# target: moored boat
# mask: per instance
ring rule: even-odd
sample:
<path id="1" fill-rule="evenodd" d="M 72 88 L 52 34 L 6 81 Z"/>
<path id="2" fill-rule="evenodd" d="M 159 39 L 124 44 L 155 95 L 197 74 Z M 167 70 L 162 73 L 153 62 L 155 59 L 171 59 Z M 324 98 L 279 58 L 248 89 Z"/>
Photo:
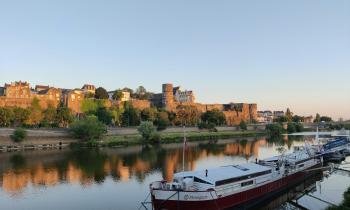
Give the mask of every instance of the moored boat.
<path id="1" fill-rule="evenodd" d="M 256 163 L 250 163 L 239 165 L 232 165 L 209 169 L 205 170 L 191 171 L 176 173 L 172 182 L 160 181 L 151 183 L 150 187 L 152 199 L 152 203 L 155 210 L 191 210 L 202 209 L 213 210 L 237 208 L 241 206 L 245 208 L 263 200 L 285 189 L 298 183 L 314 173 L 311 169 L 316 168 L 321 165 L 321 160 L 306 150 L 300 150 L 286 155 L 277 156 L 264 160 L 257 161 Z"/>

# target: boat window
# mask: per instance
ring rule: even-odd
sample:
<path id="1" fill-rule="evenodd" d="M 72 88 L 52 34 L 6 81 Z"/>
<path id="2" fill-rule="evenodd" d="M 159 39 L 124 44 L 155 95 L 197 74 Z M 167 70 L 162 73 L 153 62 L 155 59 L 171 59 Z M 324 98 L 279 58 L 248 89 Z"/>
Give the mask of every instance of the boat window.
<path id="1" fill-rule="evenodd" d="M 211 183 L 205 181 L 197 177 L 194 177 L 194 182 L 196 182 L 206 184 L 210 184 L 211 186 Z"/>
<path id="2" fill-rule="evenodd" d="M 252 185 L 254 183 L 251 179 L 251 181 L 241 183 L 241 187 L 248 186 L 248 185 Z"/>
<path id="3" fill-rule="evenodd" d="M 218 181 L 216 181 L 216 186 L 219 186 L 229 184 L 231 183 L 240 181 L 248 179 L 257 177 L 269 174 L 273 171 L 270 170 L 265 171 L 261 172 L 260 172 L 252 174 L 251 174 L 244 176 L 232 178 Z"/>
<path id="4" fill-rule="evenodd" d="M 240 170 L 245 171 L 247 171 L 250 170 L 242 166 L 238 165 L 236 165 L 232 166 Z"/>
<path id="5" fill-rule="evenodd" d="M 301 164 L 297 166 L 300 168 L 305 166 L 303 165 L 305 164 Z"/>

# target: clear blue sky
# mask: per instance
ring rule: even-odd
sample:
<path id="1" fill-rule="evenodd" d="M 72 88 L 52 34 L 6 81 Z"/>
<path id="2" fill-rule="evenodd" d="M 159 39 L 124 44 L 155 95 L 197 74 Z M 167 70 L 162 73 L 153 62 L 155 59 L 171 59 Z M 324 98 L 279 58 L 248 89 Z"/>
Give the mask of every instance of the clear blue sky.
<path id="1" fill-rule="evenodd" d="M 52 86 L 72 88 L 81 86 L 85 83 L 91 83 L 111 90 L 126 86 L 133 88 L 143 84 L 150 91 L 159 92 L 163 82 L 172 82 L 185 88 L 194 90 L 198 101 L 206 103 L 247 102 L 257 102 L 260 109 L 284 109 L 290 107 L 295 113 L 304 115 L 319 112 L 336 118 L 341 117 L 350 118 L 350 1 L 346 0 L 213 0 L 155 0 L 100 1 L 78 0 L 36 1 L 0 0 L 0 84 L 17 80 L 25 80 L 33 84 L 48 84 Z"/>

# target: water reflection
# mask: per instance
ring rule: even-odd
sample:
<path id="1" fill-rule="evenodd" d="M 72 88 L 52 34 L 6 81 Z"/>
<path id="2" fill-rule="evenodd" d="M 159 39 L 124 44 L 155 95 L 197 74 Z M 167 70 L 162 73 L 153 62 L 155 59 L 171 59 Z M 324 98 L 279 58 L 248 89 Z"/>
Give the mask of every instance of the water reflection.
<path id="1" fill-rule="evenodd" d="M 2 190 L 11 195 L 20 195 L 22 191 L 30 185 L 36 187 L 48 187 L 58 185 L 62 183 L 69 183 L 74 184 L 78 183 L 83 186 L 103 183 L 107 177 L 111 177 L 115 182 L 127 182 L 131 179 L 136 179 L 139 183 L 143 183 L 147 175 L 156 171 L 161 173 L 164 179 L 168 180 L 172 180 L 174 173 L 182 169 L 182 144 L 171 144 L 153 147 L 132 147 L 117 149 L 88 149 L 56 151 L 35 151 L 12 154 L 8 153 L 0 154 L 0 159 L 3 164 L 0 167 L 1 178 L 0 182 Z M 283 145 L 288 149 L 297 139 L 282 139 L 248 138 L 246 139 L 221 141 L 217 142 L 195 143 L 189 144 L 186 149 L 186 162 L 185 166 L 186 170 L 195 170 L 199 161 L 207 159 L 211 157 L 233 157 L 238 158 L 238 162 L 242 162 L 269 155 L 276 153 L 273 148 L 278 145 Z M 264 154 L 260 154 L 262 150 Z"/>

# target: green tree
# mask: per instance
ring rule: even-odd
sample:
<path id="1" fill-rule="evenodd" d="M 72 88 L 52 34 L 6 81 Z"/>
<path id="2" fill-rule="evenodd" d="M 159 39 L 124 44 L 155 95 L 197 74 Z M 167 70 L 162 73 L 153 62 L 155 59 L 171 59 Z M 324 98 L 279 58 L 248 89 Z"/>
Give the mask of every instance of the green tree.
<path id="1" fill-rule="evenodd" d="M 274 122 L 282 123 L 287 122 L 288 122 L 288 117 L 286 116 L 281 116 L 279 117 L 275 119 L 274 118 Z"/>
<path id="2" fill-rule="evenodd" d="M 321 122 L 321 119 L 319 118 L 321 118 L 319 113 L 317 113 L 315 118 L 314 122 L 317 123 Z"/>
<path id="3" fill-rule="evenodd" d="M 143 121 L 138 128 L 138 132 L 140 133 L 142 137 L 146 142 L 150 140 L 150 138 L 154 135 L 155 131 L 155 128 L 152 122 L 147 121 Z"/>
<path id="4" fill-rule="evenodd" d="M 17 128 L 10 137 L 14 142 L 18 143 L 23 141 L 27 136 L 27 131 L 22 128 Z"/>
<path id="5" fill-rule="evenodd" d="M 73 122 L 70 126 L 70 131 L 72 135 L 76 138 L 78 138 L 87 141 L 100 139 L 107 131 L 106 126 L 101 122 L 94 116 L 87 116 L 86 119 Z"/>
<path id="6" fill-rule="evenodd" d="M 292 122 L 299 123 L 304 121 L 304 117 L 298 116 L 299 115 L 294 115 L 292 118 Z"/>
<path id="7" fill-rule="evenodd" d="M 50 125 L 54 124 L 56 121 L 57 109 L 53 107 L 53 106 L 49 104 L 48 108 L 47 109 L 43 111 L 43 121 Z"/>
<path id="8" fill-rule="evenodd" d="M 14 115 L 11 109 L 2 107 L 0 107 L 0 125 L 1 127 L 5 127 L 10 126 L 11 122 L 13 121 Z"/>
<path id="9" fill-rule="evenodd" d="M 214 110 L 203 113 L 201 117 L 202 121 L 206 122 L 207 123 L 212 123 L 216 125 L 216 126 L 225 124 L 226 123 L 226 119 L 224 113 L 216 109 L 214 109 Z"/>
<path id="10" fill-rule="evenodd" d="M 290 123 L 287 124 L 287 132 L 290 133 L 295 133 L 296 131 L 295 123 L 290 122 Z"/>
<path id="11" fill-rule="evenodd" d="M 107 125 L 111 125 L 112 123 L 113 116 L 112 115 L 111 111 L 107 110 L 105 107 L 101 107 L 97 109 L 96 114 L 97 117 L 99 121 L 100 121 Z"/>
<path id="12" fill-rule="evenodd" d="M 125 126 L 138 126 L 140 123 L 141 116 L 140 115 L 140 110 L 136 109 L 128 102 L 126 102 L 125 105 L 125 111 L 123 112 L 122 119 L 122 125 Z"/>
<path id="13" fill-rule="evenodd" d="M 61 127 L 68 127 L 68 126 L 72 121 L 73 123 L 74 117 L 71 110 L 67 107 L 63 106 L 59 106 L 57 109 L 56 119 L 56 123 Z"/>
<path id="14" fill-rule="evenodd" d="M 119 90 L 115 90 L 112 96 L 113 99 L 119 101 L 123 98 L 123 91 L 118 89 Z"/>
<path id="15" fill-rule="evenodd" d="M 296 132 L 303 132 L 304 131 L 304 127 L 302 123 L 296 123 L 295 126 Z"/>
<path id="16" fill-rule="evenodd" d="M 112 116 L 112 123 L 116 126 L 121 126 L 122 124 L 122 117 L 124 110 L 123 108 L 119 107 L 114 107 L 116 108 L 112 108 L 111 112 Z"/>
<path id="17" fill-rule="evenodd" d="M 96 89 L 95 94 L 95 98 L 98 99 L 108 99 L 109 97 L 108 92 L 102 87 L 100 87 Z"/>
<path id="18" fill-rule="evenodd" d="M 292 121 L 293 113 L 291 112 L 289 108 L 287 108 L 285 116 L 287 117 L 287 122 L 291 122 Z"/>
<path id="19" fill-rule="evenodd" d="M 154 122 L 156 120 L 157 116 L 157 109 L 153 108 L 145 108 L 143 111 L 142 109 L 141 116 L 142 121 L 149 121 Z"/>
<path id="20" fill-rule="evenodd" d="M 242 119 L 239 125 L 240 129 L 243 130 L 247 130 L 247 125 L 245 121 L 243 120 Z"/>
<path id="21" fill-rule="evenodd" d="M 13 122 L 12 122 L 14 126 L 19 126 L 24 124 L 28 119 L 30 115 L 30 111 L 27 109 L 26 109 L 19 107 L 15 107 L 13 110 L 14 117 L 13 118 Z"/>
<path id="22" fill-rule="evenodd" d="M 322 116 L 320 119 L 321 122 L 331 122 L 332 120 L 332 118 L 327 116 Z"/>
<path id="23" fill-rule="evenodd" d="M 268 132 L 270 136 L 277 136 L 277 137 L 283 134 L 284 132 L 284 130 L 281 124 L 277 123 L 273 123 L 275 124 L 270 124 L 266 125 L 266 129 Z"/>
<path id="24" fill-rule="evenodd" d="M 38 124 L 42 121 L 43 117 L 42 109 L 40 105 L 40 100 L 36 98 L 35 97 L 32 101 L 31 105 L 29 109 L 30 110 L 30 114 L 28 119 L 26 123 L 26 124 L 33 125 L 40 125 Z"/>
<path id="25" fill-rule="evenodd" d="M 158 112 L 156 121 L 155 122 L 156 126 L 157 124 L 157 129 L 158 131 L 165 130 L 170 123 L 169 116 L 168 112 L 164 111 L 159 111 L 161 112 Z"/>

